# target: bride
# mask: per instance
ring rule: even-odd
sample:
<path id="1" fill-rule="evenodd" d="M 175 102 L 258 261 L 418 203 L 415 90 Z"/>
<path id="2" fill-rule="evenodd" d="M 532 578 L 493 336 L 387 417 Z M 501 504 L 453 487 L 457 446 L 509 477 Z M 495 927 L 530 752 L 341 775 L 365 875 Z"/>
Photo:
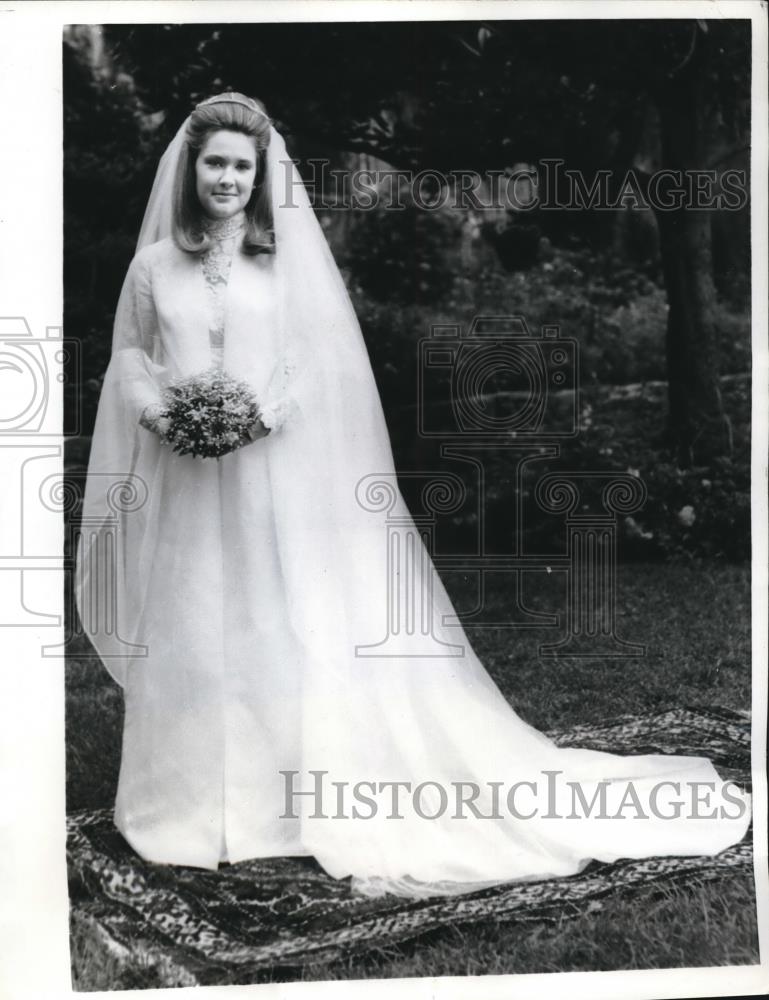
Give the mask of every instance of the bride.
<path id="1" fill-rule="evenodd" d="M 104 381 L 92 445 L 76 581 L 80 617 L 107 669 L 124 689 L 125 717 L 115 823 L 129 844 L 147 861 L 208 868 L 253 857 L 312 855 L 335 878 L 351 877 L 359 892 L 417 895 L 462 892 L 505 881 L 571 875 L 591 860 L 714 853 L 740 840 L 749 825 L 749 798 L 720 779 L 708 759 L 671 756 L 617 756 L 595 751 L 559 748 L 516 715 L 481 665 L 460 626 L 446 624 L 455 611 L 420 541 L 412 583 L 431 628 L 403 627 L 398 656 L 355 655 L 382 638 L 389 598 L 386 536 L 360 497 L 394 482 L 392 453 L 373 374 L 350 300 L 294 165 L 261 104 L 230 92 L 198 104 L 163 156 L 117 309 L 110 362 Z M 243 445 L 217 461 L 179 453 L 170 447 L 163 391 L 172 379 L 220 369 L 249 384 L 260 406 Z M 390 519 L 412 536 L 415 527 L 396 486 L 389 485 Z M 104 577 L 108 551 L 115 571 Z"/>

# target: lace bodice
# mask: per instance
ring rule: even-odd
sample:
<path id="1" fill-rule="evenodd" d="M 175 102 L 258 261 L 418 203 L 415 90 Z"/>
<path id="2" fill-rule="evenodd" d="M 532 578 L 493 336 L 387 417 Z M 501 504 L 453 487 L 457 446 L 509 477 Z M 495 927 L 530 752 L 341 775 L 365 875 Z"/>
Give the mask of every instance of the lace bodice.
<path id="1" fill-rule="evenodd" d="M 112 353 L 125 364 L 120 378 L 122 391 L 136 411 L 136 420 L 151 431 L 164 406 L 161 388 L 171 377 L 227 366 L 231 374 L 252 384 L 257 394 L 262 424 L 274 432 L 295 415 L 294 394 L 301 379 L 294 354 L 281 345 L 275 326 L 273 257 L 248 257 L 240 254 L 241 224 L 238 218 L 211 226 L 211 246 L 197 259 L 182 251 L 169 238 L 142 249 L 132 261 L 121 298 L 120 321 L 120 348 Z M 225 362 L 225 327 L 228 347 Z M 200 295 L 201 276 L 205 291 Z"/>
<path id="2" fill-rule="evenodd" d="M 210 248 L 203 253 L 200 258 L 209 304 L 209 332 L 212 362 L 217 367 L 221 367 L 223 362 L 226 303 L 226 294 L 233 256 L 242 236 L 245 225 L 245 214 L 241 212 L 231 218 L 207 221 L 205 230 L 212 241 Z"/>

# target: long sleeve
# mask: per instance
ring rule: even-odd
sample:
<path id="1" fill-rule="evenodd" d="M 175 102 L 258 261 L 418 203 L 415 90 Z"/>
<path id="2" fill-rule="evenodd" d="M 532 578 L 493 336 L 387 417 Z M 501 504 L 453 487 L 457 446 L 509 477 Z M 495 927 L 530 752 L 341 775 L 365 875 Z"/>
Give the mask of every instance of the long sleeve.
<path id="1" fill-rule="evenodd" d="M 147 408 L 161 406 L 161 387 L 160 378 L 164 370 L 159 362 L 161 351 L 157 313 L 152 292 L 150 263 L 147 252 L 142 252 L 133 259 L 127 273 L 116 311 L 111 364 L 113 379 L 124 402 L 126 420 L 137 423 Z"/>
<path id="2" fill-rule="evenodd" d="M 284 356 L 277 365 L 275 373 L 268 389 L 266 397 L 260 408 L 259 416 L 263 424 L 272 432 L 279 430 L 296 413 L 297 405 L 297 396 L 299 392 L 301 381 L 300 375 L 295 361 L 288 356 Z"/>

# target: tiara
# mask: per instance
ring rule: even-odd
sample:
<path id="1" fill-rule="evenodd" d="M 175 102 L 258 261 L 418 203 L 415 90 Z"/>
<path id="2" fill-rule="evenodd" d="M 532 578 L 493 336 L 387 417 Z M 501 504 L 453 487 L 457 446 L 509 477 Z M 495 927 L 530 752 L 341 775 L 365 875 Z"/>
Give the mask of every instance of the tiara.
<path id="1" fill-rule="evenodd" d="M 216 95 L 196 105 L 196 109 L 214 104 L 225 103 L 237 104 L 262 115 L 272 125 L 272 120 L 266 113 L 253 99 L 228 93 L 220 95 Z"/>

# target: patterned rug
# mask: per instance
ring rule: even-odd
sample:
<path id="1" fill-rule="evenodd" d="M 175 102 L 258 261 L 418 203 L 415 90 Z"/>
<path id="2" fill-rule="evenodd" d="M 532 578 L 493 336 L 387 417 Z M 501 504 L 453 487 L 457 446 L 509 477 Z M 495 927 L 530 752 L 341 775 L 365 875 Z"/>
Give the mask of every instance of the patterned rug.
<path id="1" fill-rule="evenodd" d="M 221 868 L 218 872 L 148 864 L 137 857 L 113 826 L 111 809 L 77 811 L 67 819 L 71 922 L 121 965 L 151 968 L 164 986 L 182 986 L 256 982 L 269 970 L 288 973 L 310 963 L 325 963 L 414 940 L 440 928 L 484 922 L 553 922 L 600 909 L 605 899 L 632 895 L 638 888 L 714 880 L 734 872 L 752 870 L 752 846 L 749 838 L 715 857 L 659 858 L 605 864 L 593 863 L 575 877 L 503 885 L 461 897 L 413 900 L 391 897 L 372 899 L 351 895 L 349 882 L 330 879 L 312 859 L 294 858 L 247 861 Z M 750 779 L 750 727 L 748 715 L 721 709 L 685 708 L 653 715 L 624 717 L 602 725 L 580 726 L 548 733 L 560 744 L 630 754 L 657 753 L 708 756 L 724 777 L 746 786 Z"/>

